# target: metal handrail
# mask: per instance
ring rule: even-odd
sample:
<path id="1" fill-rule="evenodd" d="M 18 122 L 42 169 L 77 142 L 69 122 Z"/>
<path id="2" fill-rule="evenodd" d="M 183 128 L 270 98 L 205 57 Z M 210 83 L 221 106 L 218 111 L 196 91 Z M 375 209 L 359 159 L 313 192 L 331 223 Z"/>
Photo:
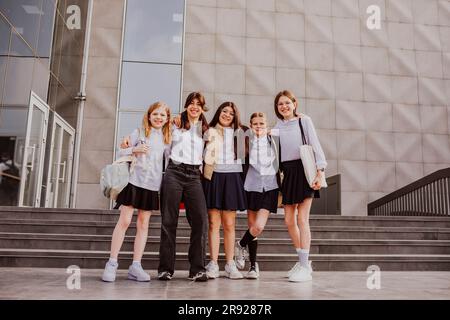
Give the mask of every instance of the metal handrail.
<path id="1" fill-rule="evenodd" d="M 368 215 L 385 216 L 450 216 L 450 168 L 445 168 L 437 171 L 405 186 L 377 200 L 372 202 L 367 205 Z"/>

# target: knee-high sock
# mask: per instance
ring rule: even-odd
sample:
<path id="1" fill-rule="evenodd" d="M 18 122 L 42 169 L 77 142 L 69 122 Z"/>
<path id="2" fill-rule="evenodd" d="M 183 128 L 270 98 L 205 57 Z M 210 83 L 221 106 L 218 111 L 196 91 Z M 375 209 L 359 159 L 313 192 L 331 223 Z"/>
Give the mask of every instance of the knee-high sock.
<path id="1" fill-rule="evenodd" d="M 248 229 L 242 238 L 239 242 L 239 243 L 243 248 L 247 246 L 249 243 L 250 242 L 256 238 L 250 233 L 249 229 Z"/>
<path id="2" fill-rule="evenodd" d="M 255 266 L 256 262 L 257 250 L 258 242 L 256 237 L 255 239 L 254 239 L 248 243 L 249 255 L 251 266 Z"/>

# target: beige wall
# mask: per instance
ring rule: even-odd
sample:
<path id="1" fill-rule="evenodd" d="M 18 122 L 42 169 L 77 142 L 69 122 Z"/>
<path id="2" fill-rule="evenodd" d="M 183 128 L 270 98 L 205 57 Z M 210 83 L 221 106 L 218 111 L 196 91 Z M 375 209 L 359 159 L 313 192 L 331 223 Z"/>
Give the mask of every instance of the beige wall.
<path id="1" fill-rule="evenodd" d="M 253 111 L 266 111 L 275 122 L 272 105 L 274 95 L 280 90 L 286 88 L 293 90 L 300 100 L 300 110 L 310 115 L 313 119 L 329 163 L 327 175 L 342 174 L 342 210 L 344 215 L 366 215 L 367 203 L 440 168 L 450 166 L 450 1 L 444 0 L 231 0 L 188 0 L 186 26 L 183 99 L 190 91 L 199 90 L 205 93 L 212 113 L 222 101 L 231 100 L 238 104 L 245 122 Z M 366 27 L 366 9 L 371 3 L 381 7 L 381 30 L 370 31 Z"/>
<path id="2" fill-rule="evenodd" d="M 86 101 L 83 122 L 77 195 L 76 208 L 109 208 L 109 202 L 100 192 L 99 182 L 101 169 L 113 159 L 118 84 L 120 63 L 122 28 L 124 5 L 125 0 L 94 0 L 87 76 Z"/>

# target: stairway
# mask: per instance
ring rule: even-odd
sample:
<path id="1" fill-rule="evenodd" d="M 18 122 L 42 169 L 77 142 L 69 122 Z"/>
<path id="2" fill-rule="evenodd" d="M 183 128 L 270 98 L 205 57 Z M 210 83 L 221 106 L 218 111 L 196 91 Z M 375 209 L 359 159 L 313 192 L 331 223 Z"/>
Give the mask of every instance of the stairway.
<path id="1" fill-rule="evenodd" d="M 450 217 L 358 217 L 319 215 L 312 215 L 310 220 L 312 236 L 311 257 L 315 271 L 365 271 L 371 265 L 378 265 L 382 271 L 450 271 Z M 82 268 L 103 268 L 109 254 L 111 235 L 118 217 L 116 210 L 94 210 L 0 207 L 0 267 L 26 267 L 65 268 L 71 265 L 76 265 Z M 259 239 L 258 258 L 261 270 L 289 270 L 297 259 L 284 223 L 282 210 L 280 214 L 270 216 L 268 224 Z M 160 227 L 160 214 L 155 214 L 150 221 L 149 236 L 142 263 L 146 269 L 156 269 L 158 265 L 158 258 Z M 177 236 L 177 254 L 176 269 L 188 269 L 187 250 L 188 252 L 190 228 L 183 213 L 180 218 Z M 127 268 L 131 261 L 135 229 L 135 215 L 122 247 L 122 251 L 119 257 L 120 268 Z M 238 214 L 236 235 L 240 237 L 247 228 L 246 214 Z M 220 256 L 222 265 L 224 256 Z"/>

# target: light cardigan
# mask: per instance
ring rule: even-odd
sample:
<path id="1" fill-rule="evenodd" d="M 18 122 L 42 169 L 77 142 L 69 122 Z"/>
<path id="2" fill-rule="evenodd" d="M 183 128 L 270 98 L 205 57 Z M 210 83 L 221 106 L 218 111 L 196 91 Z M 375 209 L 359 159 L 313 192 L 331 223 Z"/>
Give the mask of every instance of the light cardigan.
<path id="1" fill-rule="evenodd" d="M 301 133 L 299 123 L 299 118 L 295 117 L 293 119 L 287 120 L 278 120 L 276 126 L 271 130 L 271 134 L 280 137 L 281 155 L 281 162 L 296 160 L 300 159 L 300 146 L 302 143 Z M 311 145 L 314 151 L 316 162 L 317 169 L 325 169 L 327 166 L 327 162 L 313 123 L 310 117 L 304 114 L 299 114 L 304 131 L 307 143 Z"/>

